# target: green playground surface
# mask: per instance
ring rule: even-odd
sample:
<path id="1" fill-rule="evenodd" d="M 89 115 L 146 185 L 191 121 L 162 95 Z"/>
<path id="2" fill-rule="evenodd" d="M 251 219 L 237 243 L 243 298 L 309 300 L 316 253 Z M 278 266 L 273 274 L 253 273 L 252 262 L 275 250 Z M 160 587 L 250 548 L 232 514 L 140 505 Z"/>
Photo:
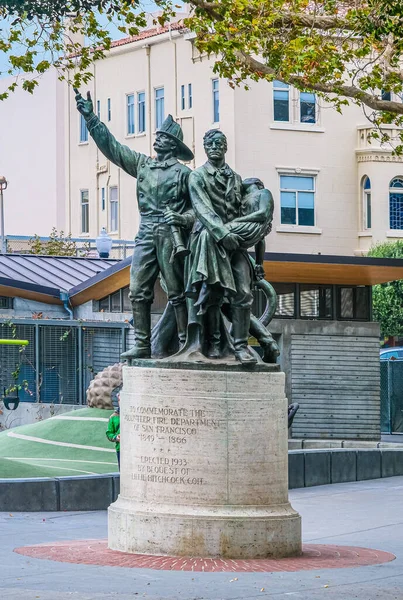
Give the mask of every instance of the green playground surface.
<path id="1" fill-rule="evenodd" d="M 116 455 L 113 443 L 109 442 L 105 434 L 109 418 L 113 411 L 100 409 L 85 408 L 60 415 L 32 424 L 9 429 L 0 433 L 0 478 L 32 478 L 94 474 L 102 474 L 118 471 Z"/>

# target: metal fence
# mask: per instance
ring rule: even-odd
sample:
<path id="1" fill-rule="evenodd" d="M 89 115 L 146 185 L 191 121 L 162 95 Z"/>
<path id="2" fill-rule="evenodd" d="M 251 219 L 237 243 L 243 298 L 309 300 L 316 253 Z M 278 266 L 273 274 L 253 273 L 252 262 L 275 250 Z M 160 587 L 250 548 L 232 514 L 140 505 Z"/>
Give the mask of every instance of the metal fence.
<path id="1" fill-rule="evenodd" d="M 381 397 L 381 429 L 382 433 L 403 433 L 403 361 L 399 360 L 389 360 L 387 361 L 381 361 L 380 365 Z"/>
<path id="2" fill-rule="evenodd" d="M 7 254 L 31 254 L 31 246 L 30 242 L 33 238 L 29 236 L 6 236 L 6 244 Z M 76 256 L 86 257 L 90 257 L 97 254 L 95 238 L 69 238 L 69 242 L 74 242 L 76 247 Z M 131 256 L 133 252 L 134 242 L 133 240 L 113 240 L 113 243 L 109 258 L 120 259 L 124 259 L 128 256 Z M 47 242 L 51 239 L 48 237 L 39 237 L 41 242 Z"/>
<path id="3" fill-rule="evenodd" d="M 50 320 L 45 323 L 27 319 L 13 322 L 0 321 L 0 338 L 15 338 L 28 340 L 29 344 L 22 352 L 18 346 L 0 345 L 0 395 L 4 396 L 4 391 L 18 389 L 19 401 L 51 403 L 86 404 L 86 389 L 94 375 L 108 366 L 120 362 L 120 354 L 125 351 L 128 345 L 129 325 L 125 323 L 85 323 Z"/>

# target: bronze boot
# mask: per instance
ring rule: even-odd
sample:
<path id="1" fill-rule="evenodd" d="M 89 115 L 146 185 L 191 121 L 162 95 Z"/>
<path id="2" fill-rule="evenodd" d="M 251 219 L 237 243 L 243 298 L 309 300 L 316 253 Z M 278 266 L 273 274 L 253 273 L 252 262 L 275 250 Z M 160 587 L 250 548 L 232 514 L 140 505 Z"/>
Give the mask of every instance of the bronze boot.
<path id="1" fill-rule="evenodd" d="M 253 356 L 248 347 L 248 338 L 250 323 L 250 308 L 232 307 L 231 311 L 232 315 L 232 331 L 235 354 L 236 359 L 244 365 L 253 365 L 257 363 L 257 359 Z"/>
<path id="2" fill-rule="evenodd" d="M 133 302 L 133 324 L 135 343 L 131 349 L 121 354 L 121 359 L 138 359 L 151 358 L 151 306 L 149 303 L 141 302 Z"/>
<path id="3" fill-rule="evenodd" d="M 219 305 L 210 306 L 207 312 L 207 316 L 208 338 L 207 357 L 214 359 L 220 358 L 221 354 L 221 348 L 220 315 L 221 311 Z"/>
<path id="4" fill-rule="evenodd" d="M 173 306 L 174 308 L 176 320 L 179 344 L 179 350 L 185 345 L 187 333 L 187 327 L 188 319 L 187 308 L 185 302 Z"/>

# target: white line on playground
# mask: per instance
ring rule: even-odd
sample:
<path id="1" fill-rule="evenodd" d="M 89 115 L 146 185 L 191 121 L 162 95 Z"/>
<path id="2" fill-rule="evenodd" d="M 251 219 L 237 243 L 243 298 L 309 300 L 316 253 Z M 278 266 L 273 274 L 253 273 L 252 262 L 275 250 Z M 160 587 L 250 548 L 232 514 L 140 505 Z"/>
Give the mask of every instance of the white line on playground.
<path id="1" fill-rule="evenodd" d="M 111 453 L 115 453 L 115 449 L 110 449 L 98 447 L 75 444 L 63 442 L 52 441 L 41 438 L 37 438 L 29 436 L 22 434 L 18 434 L 11 431 L 7 433 L 7 437 L 13 437 L 19 439 L 46 444 L 81 449 L 98 451 Z"/>
<path id="2" fill-rule="evenodd" d="M 73 469 L 62 466 L 58 467 L 53 465 L 39 465 L 43 468 L 54 469 L 67 471 L 72 472 L 84 473 L 85 474 L 97 475 L 98 473 L 83 470 Z M 30 460 L 28 459 L 21 459 L 23 460 Z M 40 466 L 38 465 L 31 465 L 34 466 Z M 47 460 L 51 460 L 53 459 L 49 459 Z M 17 460 L 19 460 L 18 459 L 14 459 Z M 30 459 L 33 460 L 35 459 Z"/>
<path id="3" fill-rule="evenodd" d="M 68 459 L 55 458 L 29 457 L 1 457 L 6 460 L 25 461 L 45 461 L 68 462 L 80 463 L 91 464 L 96 464 L 111 465 L 116 466 L 116 463 L 105 462 L 101 461 L 86 460 Z"/>
<path id="4" fill-rule="evenodd" d="M 67 420 L 76 421 L 90 421 L 95 422 L 93 421 L 100 422 L 108 422 L 109 420 L 108 418 L 82 417 L 66 416 L 62 415 L 58 415 L 53 417 L 53 419 Z"/>

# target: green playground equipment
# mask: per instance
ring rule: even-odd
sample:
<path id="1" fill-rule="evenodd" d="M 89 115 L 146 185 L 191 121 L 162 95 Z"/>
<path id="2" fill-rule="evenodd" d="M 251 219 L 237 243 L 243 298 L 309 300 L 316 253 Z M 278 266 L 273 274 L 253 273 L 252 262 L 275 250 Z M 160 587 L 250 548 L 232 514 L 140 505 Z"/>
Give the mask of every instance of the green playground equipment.
<path id="1" fill-rule="evenodd" d="M 9 410 L 16 410 L 20 402 L 18 394 L 18 389 L 16 390 L 16 394 L 11 396 L 11 395 L 6 396 L 6 391 L 4 388 L 4 394 L 2 398 L 1 398 L 3 402 L 5 407 Z M 27 340 L 20 340 L 12 338 L 10 339 L 0 339 L 0 345 L 23 346 L 27 346 L 30 342 Z"/>

